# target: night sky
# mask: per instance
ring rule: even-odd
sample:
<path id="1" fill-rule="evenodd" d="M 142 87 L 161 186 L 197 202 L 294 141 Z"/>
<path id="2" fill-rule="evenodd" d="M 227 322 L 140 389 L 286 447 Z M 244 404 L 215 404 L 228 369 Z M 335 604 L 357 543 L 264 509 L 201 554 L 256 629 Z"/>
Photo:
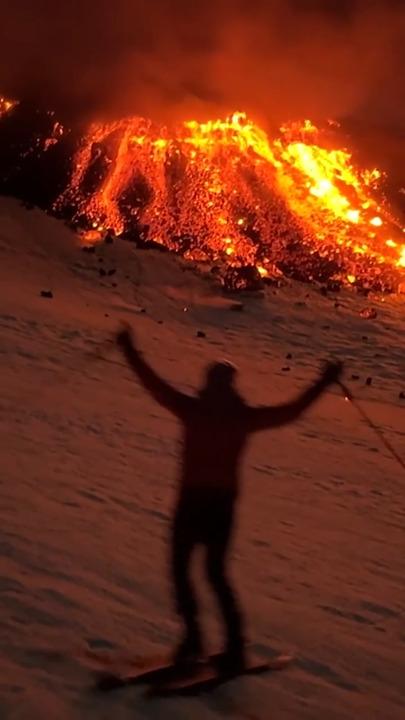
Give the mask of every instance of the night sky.
<path id="1" fill-rule="evenodd" d="M 315 120 L 327 117 L 362 116 L 373 122 L 405 126 L 403 79 L 404 73 L 405 1 L 394 0 L 246 0 L 194 3 L 184 0 L 71 0 L 61 7 L 60 3 L 47 0 L 17 0 L 3 9 L 0 31 L 0 91 L 19 97 L 32 97 L 73 115 L 110 117 L 127 113 L 142 113 L 160 120 L 194 115 L 201 117 L 244 108 L 258 119 L 271 117 L 276 122 L 288 118 L 308 116 Z"/>

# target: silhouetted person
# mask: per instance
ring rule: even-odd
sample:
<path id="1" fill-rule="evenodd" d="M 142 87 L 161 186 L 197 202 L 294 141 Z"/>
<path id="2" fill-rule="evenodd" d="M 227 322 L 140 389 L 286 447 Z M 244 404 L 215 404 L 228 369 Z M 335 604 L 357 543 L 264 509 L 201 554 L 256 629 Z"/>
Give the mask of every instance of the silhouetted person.
<path id="1" fill-rule="evenodd" d="M 171 568 L 178 612 L 185 624 L 185 635 L 177 650 L 175 657 L 176 662 L 192 661 L 202 655 L 203 650 L 195 596 L 190 577 L 190 563 L 192 552 L 197 544 L 203 545 L 206 552 L 206 568 L 208 579 L 217 597 L 226 629 L 225 663 L 233 669 L 244 668 L 244 637 L 241 613 L 226 574 L 226 562 L 234 521 L 234 511 L 239 489 L 239 465 L 249 434 L 258 431 L 282 426 L 295 420 L 315 401 L 328 386 L 340 377 L 341 363 L 329 363 L 320 377 L 311 387 L 290 403 L 265 407 L 252 407 L 246 404 L 234 388 L 235 367 L 227 362 L 217 362 L 208 367 L 205 383 L 197 396 L 190 396 L 179 391 L 158 376 L 142 357 L 134 345 L 129 329 L 123 329 L 117 336 L 117 341 L 143 385 L 159 403 L 173 413 L 182 422 L 184 435 L 181 479 L 172 532 L 171 555 Z"/>

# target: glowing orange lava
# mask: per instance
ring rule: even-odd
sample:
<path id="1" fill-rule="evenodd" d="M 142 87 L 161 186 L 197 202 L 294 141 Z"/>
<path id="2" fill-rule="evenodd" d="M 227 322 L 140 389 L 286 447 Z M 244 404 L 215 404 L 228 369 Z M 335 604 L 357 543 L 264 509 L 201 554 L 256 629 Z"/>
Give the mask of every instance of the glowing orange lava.
<path id="1" fill-rule="evenodd" d="M 383 271 L 401 279 L 405 265 L 405 245 L 401 229 L 376 197 L 381 174 L 378 170 L 361 170 L 355 167 L 351 154 L 345 148 L 328 148 L 323 134 L 308 120 L 283 126 L 275 138 L 271 138 L 243 113 L 235 113 L 226 119 L 199 123 L 192 120 L 170 129 L 141 118 L 128 118 L 107 124 L 93 124 L 76 156 L 70 185 L 61 202 L 73 202 L 79 216 L 86 217 L 96 239 L 108 228 L 119 234 L 138 223 L 148 227 L 148 238 L 178 251 L 179 239 L 190 238 L 186 248 L 180 242 L 181 250 L 187 257 L 222 261 L 235 266 L 255 264 L 262 278 L 273 272 L 282 248 L 297 242 L 320 257 L 333 259 L 340 268 L 335 278 L 349 285 L 361 281 L 372 286 Z"/>

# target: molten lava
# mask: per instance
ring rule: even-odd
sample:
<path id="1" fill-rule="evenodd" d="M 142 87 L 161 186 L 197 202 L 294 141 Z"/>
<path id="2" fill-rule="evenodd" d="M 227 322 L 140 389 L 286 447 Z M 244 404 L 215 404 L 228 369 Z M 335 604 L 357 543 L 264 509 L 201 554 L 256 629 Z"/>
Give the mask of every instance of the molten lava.
<path id="1" fill-rule="evenodd" d="M 358 170 L 348 150 L 328 148 L 324 134 L 308 121 L 283 126 L 276 137 L 271 138 L 241 112 L 224 119 L 202 123 L 188 121 L 170 130 L 141 118 L 127 118 L 108 124 L 93 124 L 76 155 L 70 187 L 59 202 L 74 205 L 76 218 L 87 220 L 86 242 L 101 237 L 108 228 L 119 234 L 144 229 L 149 239 L 181 252 L 188 258 L 221 262 L 234 266 L 255 265 L 262 277 L 284 272 L 283 258 L 287 251 L 291 265 L 295 247 L 300 247 L 306 258 L 313 258 L 308 280 L 317 277 L 316 263 L 329 262 L 329 277 L 340 282 L 384 289 L 399 283 L 405 266 L 405 246 L 401 229 L 378 200 L 376 192 L 382 174 L 377 170 Z"/>

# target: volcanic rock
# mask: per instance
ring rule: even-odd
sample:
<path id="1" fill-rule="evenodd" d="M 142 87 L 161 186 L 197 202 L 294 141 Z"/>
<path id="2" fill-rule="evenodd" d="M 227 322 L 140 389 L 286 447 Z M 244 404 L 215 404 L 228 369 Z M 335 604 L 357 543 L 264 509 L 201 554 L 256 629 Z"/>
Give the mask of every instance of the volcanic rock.
<path id="1" fill-rule="evenodd" d="M 142 244 L 138 242 L 137 246 L 143 249 L 147 249 L 156 250 L 161 253 L 166 253 L 170 252 L 170 249 L 166 246 L 156 241 L 152 240 L 147 240 L 143 242 L 142 243 Z"/>
<path id="2" fill-rule="evenodd" d="M 54 293 L 50 290 L 42 290 L 40 294 L 42 296 L 40 297 L 51 299 L 54 297 L 53 294 Z"/>
<path id="3" fill-rule="evenodd" d="M 200 338 L 204 338 L 206 337 L 206 333 L 204 331 L 198 330 L 196 334 L 196 336 Z"/>
<path id="4" fill-rule="evenodd" d="M 223 280 L 224 289 L 229 292 L 240 291 L 246 291 L 255 292 L 263 289 L 263 282 L 259 272 L 255 266 L 243 266 L 241 267 L 229 267 L 226 271 Z"/>
<path id="5" fill-rule="evenodd" d="M 372 377 L 367 377 L 365 383 L 368 387 L 369 386 L 372 384 Z"/>
<path id="6" fill-rule="evenodd" d="M 363 318 L 368 319 L 376 319 L 377 317 L 377 312 L 374 308 L 366 307 L 367 308 L 363 308 L 360 312 L 360 316 Z"/>

